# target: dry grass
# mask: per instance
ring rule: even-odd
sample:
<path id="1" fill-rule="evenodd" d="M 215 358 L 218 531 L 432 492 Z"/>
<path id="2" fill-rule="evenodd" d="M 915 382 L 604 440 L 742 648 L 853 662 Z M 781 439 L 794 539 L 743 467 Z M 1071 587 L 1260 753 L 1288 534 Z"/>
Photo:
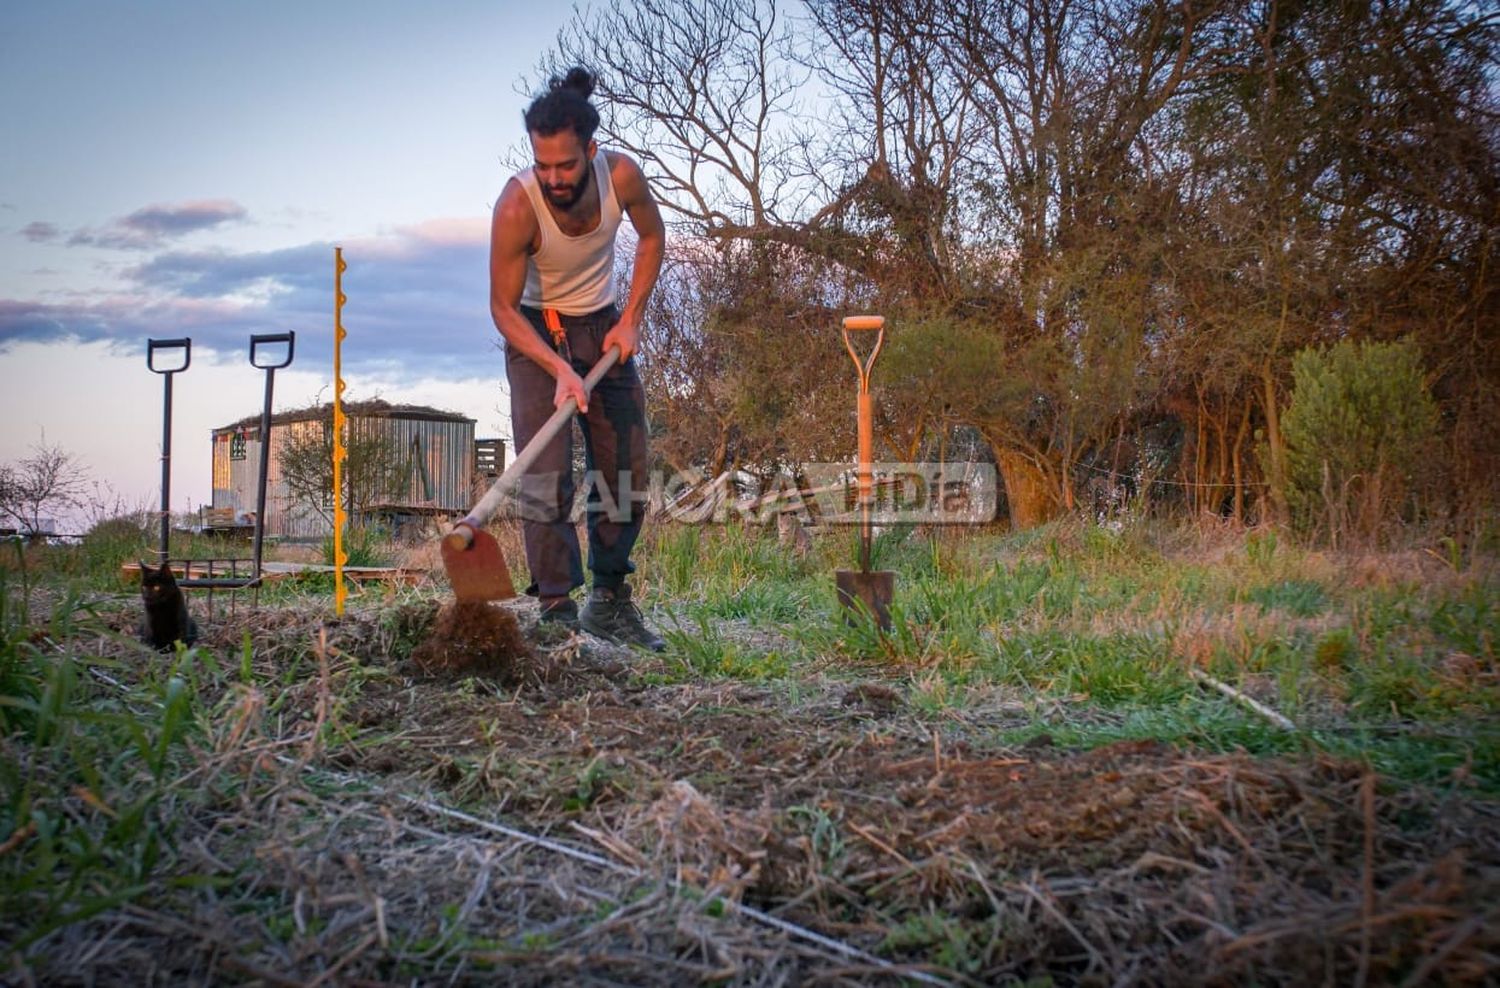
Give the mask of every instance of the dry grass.
<path id="1" fill-rule="evenodd" d="M 404 629 L 388 615 L 358 615 L 327 629 L 309 613 L 266 611 L 214 632 L 227 643 L 249 633 L 256 644 L 256 684 L 229 684 L 189 782 L 210 797 L 181 806 L 174 875 L 196 882 L 68 926 L 39 943 L 13 977 L 51 983 L 252 980 L 275 984 L 406 982 L 413 976 L 465 983 L 681 984 L 876 983 L 914 977 L 959 984 L 1048 977 L 1059 983 L 1199 984 L 1208 970 L 1218 982 L 1483 982 L 1500 972 L 1500 816 L 1492 804 L 1385 784 L 1357 764 L 1193 755 L 1156 743 L 1124 743 L 1088 752 L 984 747 L 974 721 L 941 731 L 912 716 L 897 692 L 879 684 L 815 683 L 796 701 L 747 685 L 626 687 L 581 638 L 545 648 L 560 673 L 504 691 L 467 691 L 389 656 Z M 314 660 L 294 682 L 275 686 L 294 646 Z M 106 636 L 91 643 L 129 663 L 141 660 Z"/>
<path id="2" fill-rule="evenodd" d="M 10 960 L 10 983 L 523 984 L 1204 984 L 1488 984 L 1500 977 L 1500 804 L 1470 789 L 1461 770 L 1439 789 L 1396 781 L 1357 761 L 1310 753 L 1267 758 L 1138 740 L 1076 749 L 1042 735 L 1007 744 L 1006 733 L 1039 720 L 1078 726 L 1117 715 L 1078 696 L 945 679 L 940 669 L 810 660 L 792 681 L 681 681 L 682 665 L 574 636 L 539 633 L 534 604 L 519 602 L 465 617 L 428 592 L 363 593 L 343 622 L 329 622 L 325 599 L 218 611 L 199 645 L 221 665 L 195 678 L 195 726 L 159 805 L 171 846 L 142 895 L 59 927 Z M 1162 644 L 1176 661 L 1196 667 L 1249 653 L 1255 642 L 1324 635 L 1342 627 L 1336 613 L 1306 617 L 1234 603 L 1177 620 Z M 100 658 L 89 684 L 105 705 L 135 704 L 164 661 L 129 641 L 134 609 L 102 610 L 102 620 L 39 635 L 46 648 Z M 1132 605 L 1107 614 L 1079 612 L 1053 623 L 1086 635 L 1162 629 L 1170 614 Z M 113 796 L 44 777 L 49 810 L 104 828 Z M 1451 651 L 1437 666 L 1452 691 L 1496 689 L 1493 655 Z M 1361 568 L 1304 557 L 1265 565 L 1261 577 L 1364 580 Z M 1471 580 L 1431 556 L 1389 562 L 1390 579 Z M 718 629 L 748 649 L 787 648 L 785 634 L 750 622 L 723 621 Z M 0 867 L 30 859 L 37 834 L 0 835 Z M 0 910 L 0 940 L 24 932 L 30 899 Z M 15 735 L 0 753 L 20 765 L 40 761 Z M 1242 545 L 1218 562 L 1233 577 L 1248 566 Z M 1022 611 L 1015 628 L 1045 628 L 1040 611 Z M 1194 566 L 1221 551 L 1210 538 Z"/>

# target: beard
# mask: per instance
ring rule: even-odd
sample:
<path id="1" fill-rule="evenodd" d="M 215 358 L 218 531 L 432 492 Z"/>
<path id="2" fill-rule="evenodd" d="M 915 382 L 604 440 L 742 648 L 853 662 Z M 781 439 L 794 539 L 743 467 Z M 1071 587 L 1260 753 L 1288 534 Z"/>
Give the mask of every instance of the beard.
<path id="1" fill-rule="evenodd" d="M 593 167 L 592 162 L 587 162 L 583 177 L 577 184 L 558 186 L 543 186 L 543 191 L 548 201 L 555 207 L 566 210 L 577 204 L 583 197 L 589 188 Z"/>

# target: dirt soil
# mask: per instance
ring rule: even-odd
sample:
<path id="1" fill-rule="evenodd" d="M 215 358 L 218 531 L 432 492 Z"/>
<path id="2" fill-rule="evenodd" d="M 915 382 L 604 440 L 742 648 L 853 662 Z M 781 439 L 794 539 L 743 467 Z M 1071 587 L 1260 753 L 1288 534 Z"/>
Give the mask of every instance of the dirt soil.
<path id="1" fill-rule="evenodd" d="M 219 898 L 191 916 L 135 915 L 135 936 L 95 955 L 121 963 L 193 942 L 198 971 L 313 978 L 337 964 L 346 984 L 421 981 L 612 984 L 990 983 L 1123 984 L 1493 983 L 1500 975 L 1500 806 L 1457 789 L 1439 793 L 1386 780 L 1363 766 L 1314 755 L 1285 760 L 1191 751 L 1149 741 L 1072 751 L 1042 739 L 1008 748 L 996 736 L 1030 717 L 1016 697 L 946 718 L 913 710 L 895 670 L 863 669 L 775 686 L 671 681 L 668 663 L 577 636 L 539 638 L 533 614 L 438 616 L 433 604 L 328 628 L 322 668 L 290 700 L 308 719 L 335 717 L 347 742 L 323 747 L 269 742 L 222 763 L 244 786 L 234 826 L 205 824 L 204 855 L 237 875 L 235 861 L 259 860 L 256 889 L 294 902 L 299 933 L 279 948 Z M 244 614 L 215 624 L 208 642 L 309 640 L 317 618 Z M 442 620 L 444 642 L 521 633 L 494 667 L 435 660 L 417 644 Z M 326 802 L 313 782 L 320 774 L 369 789 L 359 805 Z M 205 930 L 223 946 L 209 960 Z"/>
<path id="2" fill-rule="evenodd" d="M 521 631 L 516 615 L 506 608 L 484 602 L 456 602 L 442 606 L 425 638 L 411 653 L 410 659 L 427 675 L 485 675 L 507 686 L 521 683 L 534 668 L 533 653 Z"/>

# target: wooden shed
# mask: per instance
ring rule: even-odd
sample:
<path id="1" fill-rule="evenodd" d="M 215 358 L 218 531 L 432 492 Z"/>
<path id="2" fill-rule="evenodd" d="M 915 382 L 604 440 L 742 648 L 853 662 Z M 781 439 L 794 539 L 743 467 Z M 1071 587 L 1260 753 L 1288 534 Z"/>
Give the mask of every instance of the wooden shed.
<path id="1" fill-rule="evenodd" d="M 381 522 L 397 528 L 416 517 L 466 512 L 472 505 L 477 478 L 475 420 L 459 414 L 422 406 L 392 404 L 378 399 L 345 405 L 351 450 L 362 441 L 379 451 L 380 469 L 358 471 L 360 489 L 350 491 L 354 525 Z M 331 406 L 325 404 L 276 414 L 271 421 L 265 534 L 286 537 L 317 537 L 331 533 L 332 495 L 330 478 L 318 504 L 294 493 L 284 476 L 283 459 L 309 447 L 311 441 L 328 442 L 331 429 Z M 212 431 L 213 508 L 221 514 L 232 509 L 235 518 L 254 520 L 260 455 L 260 417 L 258 413 Z M 486 440 L 486 468 L 495 457 L 492 441 Z M 498 455 L 503 463 L 503 444 Z"/>

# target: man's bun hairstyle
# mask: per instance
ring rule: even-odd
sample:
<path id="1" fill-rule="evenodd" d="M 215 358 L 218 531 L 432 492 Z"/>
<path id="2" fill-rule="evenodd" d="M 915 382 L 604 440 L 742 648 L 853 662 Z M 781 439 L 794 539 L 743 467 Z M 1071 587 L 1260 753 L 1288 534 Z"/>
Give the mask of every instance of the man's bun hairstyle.
<path id="1" fill-rule="evenodd" d="M 597 76 L 586 68 L 574 66 L 562 77 L 552 76 L 549 85 L 550 90 L 567 89 L 575 91 L 585 100 L 590 98 L 597 84 Z"/>
<path id="2" fill-rule="evenodd" d="M 535 99 L 525 113 L 524 120 L 527 131 L 544 136 L 551 136 L 565 130 L 572 130 L 583 145 L 587 145 L 598 126 L 600 118 L 590 99 L 597 83 L 597 76 L 585 67 L 576 66 L 569 69 L 564 76 L 552 76 L 545 92 Z"/>

